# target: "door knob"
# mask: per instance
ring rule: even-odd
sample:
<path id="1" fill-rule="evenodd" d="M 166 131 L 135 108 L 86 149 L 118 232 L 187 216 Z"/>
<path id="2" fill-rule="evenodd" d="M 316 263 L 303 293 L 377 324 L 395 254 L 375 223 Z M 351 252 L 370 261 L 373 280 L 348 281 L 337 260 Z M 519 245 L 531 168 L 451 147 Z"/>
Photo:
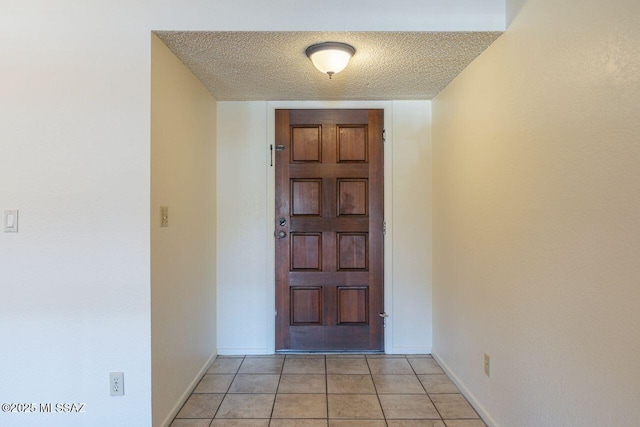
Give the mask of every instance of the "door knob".
<path id="1" fill-rule="evenodd" d="M 286 237 L 286 233 L 285 231 L 281 231 L 278 233 L 278 237 L 281 239 Z"/>

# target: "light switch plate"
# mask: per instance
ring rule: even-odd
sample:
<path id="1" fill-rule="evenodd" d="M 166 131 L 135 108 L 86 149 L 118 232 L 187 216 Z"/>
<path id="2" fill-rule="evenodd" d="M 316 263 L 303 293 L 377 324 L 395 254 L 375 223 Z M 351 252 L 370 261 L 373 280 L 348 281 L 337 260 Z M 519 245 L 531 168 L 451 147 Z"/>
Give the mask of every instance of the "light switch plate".
<path id="1" fill-rule="evenodd" d="M 491 375 L 490 357 L 489 355 L 485 353 L 484 356 L 484 372 L 487 377 L 490 377 Z"/>
<path id="2" fill-rule="evenodd" d="M 161 206 L 161 222 L 160 226 L 163 227 L 168 227 L 168 210 L 169 208 L 165 206 Z"/>
<path id="3" fill-rule="evenodd" d="M 4 213 L 3 222 L 4 232 L 18 232 L 18 210 L 5 210 Z"/>

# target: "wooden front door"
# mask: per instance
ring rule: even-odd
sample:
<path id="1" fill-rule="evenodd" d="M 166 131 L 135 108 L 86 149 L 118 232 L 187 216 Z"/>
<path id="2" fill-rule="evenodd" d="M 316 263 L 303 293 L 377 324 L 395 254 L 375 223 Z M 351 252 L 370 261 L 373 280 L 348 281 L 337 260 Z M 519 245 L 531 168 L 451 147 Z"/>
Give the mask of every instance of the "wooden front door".
<path id="1" fill-rule="evenodd" d="M 276 299 L 276 350 L 326 351 L 383 350 L 384 319 L 380 315 L 383 309 L 383 110 L 276 110 L 276 191 L 275 195 Z"/>

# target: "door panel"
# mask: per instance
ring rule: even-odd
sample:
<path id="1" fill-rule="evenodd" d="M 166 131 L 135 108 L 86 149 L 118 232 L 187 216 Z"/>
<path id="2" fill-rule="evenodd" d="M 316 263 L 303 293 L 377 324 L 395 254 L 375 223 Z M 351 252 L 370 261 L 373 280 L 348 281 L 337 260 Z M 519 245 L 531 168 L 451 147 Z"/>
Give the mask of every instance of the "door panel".
<path id="1" fill-rule="evenodd" d="M 337 268 L 338 271 L 353 271 L 357 270 L 364 271 L 368 271 L 368 242 L 367 233 L 347 233 L 337 232 L 337 255 L 338 259 Z"/>
<path id="2" fill-rule="evenodd" d="M 285 149 L 276 152 L 276 350 L 330 351 L 335 350 L 383 350 L 383 320 L 378 314 L 383 311 L 383 110 L 276 110 L 276 143 Z"/>
<path id="3" fill-rule="evenodd" d="M 367 200 L 368 191 L 367 187 L 368 181 L 367 179 L 338 179 L 337 182 L 338 199 L 337 216 L 354 215 L 367 215 L 367 209 L 368 205 Z"/>
<path id="4" fill-rule="evenodd" d="M 301 216 L 305 215 L 316 216 L 321 216 L 322 212 L 322 179 L 291 179 L 291 216 Z"/>
<path id="5" fill-rule="evenodd" d="M 290 271 L 322 271 L 322 233 L 303 233 L 295 232 L 290 234 L 291 248 L 291 266 Z"/>

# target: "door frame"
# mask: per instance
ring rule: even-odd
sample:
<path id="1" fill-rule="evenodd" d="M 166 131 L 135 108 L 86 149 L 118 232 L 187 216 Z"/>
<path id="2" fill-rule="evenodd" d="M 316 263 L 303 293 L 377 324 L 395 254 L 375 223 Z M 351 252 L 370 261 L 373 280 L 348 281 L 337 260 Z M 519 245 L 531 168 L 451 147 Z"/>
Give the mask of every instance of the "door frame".
<path id="1" fill-rule="evenodd" d="M 384 217 L 387 225 L 384 237 L 384 310 L 389 316 L 386 320 L 384 332 L 384 353 L 391 353 L 393 348 L 393 322 L 392 307 L 393 289 L 392 272 L 393 264 L 392 251 L 393 231 L 391 226 L 393 222 L 392 201 L 392 169 L 393 101 L 267 101 L 267 131 L 266 162 L 270 163 L 271 156 L 270 145 L 275 145 L 275 109 L 384 109 L 384 126 L 386 137 L 386 141 L 384 145 Z M 268 320 L 270 338 L 267 341 L 267 352 L 271 354 L 275 353 L 275 295 L 276 291 L 275 274 L 275 246 L 273 238 L 275 227 L 275 167 L 268 167 L 266 180 L 267 192 L 267 212 L 266 225 L 267 245 L 266 249 L 267 267 L 266 276 L 269 289 L 269 298 L 267 302 L 273 310 L 272 315 Z"/>

